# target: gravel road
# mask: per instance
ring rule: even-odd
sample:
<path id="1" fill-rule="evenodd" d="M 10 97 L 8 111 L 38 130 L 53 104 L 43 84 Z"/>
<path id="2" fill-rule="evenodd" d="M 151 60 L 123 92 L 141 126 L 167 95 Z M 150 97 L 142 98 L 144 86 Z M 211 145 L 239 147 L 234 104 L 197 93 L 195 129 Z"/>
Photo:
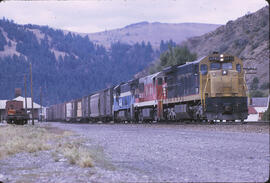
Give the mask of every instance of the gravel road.
<path id="1" fill-rule="evenodd" d="M 101 147 L 105 155 L 106 163 L 96 164 L 101 169 L 95 176 L 95 181 L 100 182 L 194 182 L 265 182 L 269 177 L 269 132 L 268 134 L 269 127 L 265 126 L 264 133 L 260 130 L 232 131 L 227 129 L 239 128 L 239 124 L 229 128 L 225 126 L 215 126 L 214 130 L 203 126 L 185 125 L 148 125 L 116 124 L 112 125 L 108 124 L 74 124 L 52 123 L 52 126 L 73 131 L 89 140 L 89 145 Z"/>
<path id="2" fill-rule="evenodd" d="M 94 158 L 94 167 L 86 168 L 81 168 L 76 165 L 70 165 L 67 161 L 63 160 L 55 161 L 50 151 L 42 151 L 33 154 L 25 153 L 20 153 L 10 157 L 0 160 L 0 181 L 7 182 L 25 182 L 29 183 L 40 182 L 57 182 L 61 183 L 82 182 L 159 182 L 266 182 L 269 178 L 269 125 L 176 125 L 172 124 L 162 125 L 156 124 L 152 125 L 148 124 L 79 124 L 57 123 L 42 123 L 42 125 L 51 126 L 51 129 L 61 129 L 75 132 L 74 138 L 80 138 L 84 139 L 84 143 L 88 148 L 92 150 Z"/>

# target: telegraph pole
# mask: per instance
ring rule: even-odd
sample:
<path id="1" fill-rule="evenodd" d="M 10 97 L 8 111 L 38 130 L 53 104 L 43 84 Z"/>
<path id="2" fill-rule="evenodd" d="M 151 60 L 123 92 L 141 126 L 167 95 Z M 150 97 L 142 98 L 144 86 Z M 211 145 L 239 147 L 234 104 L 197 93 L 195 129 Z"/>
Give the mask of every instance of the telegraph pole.
<path id="1" fill-rule="evenodd" d="M 41 117 L 40 121 L 42 122 L 42 113 L 43 115 L 42 110 L 42 87 L 40 87 L 40 106 L 41 116 L 39 117 Z"/>
<path id="2" fill-rule="evenodd" d="M 27 115 L 27 88 L 26 79 L 26 75 L 24 75 L 24 81 L 25 95 L 25 109 Z M 27 122 L 28 124 L 28 119 Z"/>
<path id="3" fill-rule="evenodd" d="M 30 62 L 30 73 L 31 87 L 31 94 L 32 108 L 31 106 L 32 110 L 31 113 L 32 111 L 32 125 L 34 125 L 34 116 L 33 103 L 33 95 L 32 82 L 32 65 Z"/>

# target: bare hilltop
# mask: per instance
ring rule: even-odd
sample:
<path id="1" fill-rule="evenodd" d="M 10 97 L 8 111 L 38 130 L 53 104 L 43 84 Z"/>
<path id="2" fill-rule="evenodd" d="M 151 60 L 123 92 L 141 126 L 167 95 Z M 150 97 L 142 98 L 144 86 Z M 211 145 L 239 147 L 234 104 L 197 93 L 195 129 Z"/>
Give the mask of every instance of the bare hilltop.
<path id="1" fill-rule="evenodd" d="M 153 48 L 159 48 L 161 40 L 166 41 L 170 39 L 178 43 L 183 41 L 191 37 L 195 36 L 199 36 L 214 30 L 221 25 L 215 24 L 191 23 L 165 23 L 155 22 L 151 23 L 147 22 L 141 22 L 129 25 L 122 28 L 106 31 L 96 33 L 84 34 L 81 35 L 88 35 L 89 39 L 95 43 L 100 44 L 106 47 L 110 47 L 111 43 L 118 42 L 126 43 L 131 45 L 142 41 L 146 42 L 150 42 Z"/>
<path id="2" fill-rule="evenodd" d="M 269 82 L 269 6 L 267 6 L 251 14 L 247 14 L 241 17 L 236 20 L 227 22 L 227 24 L 219 27 L 215 30 L 210 32 L 203 35 L 190 38 L 182 44 L 187 45 L 190 50 L 197 53 L 198 56 L 208 55 L 210 53 L 214 51 L 218 51 L 223 53 L 227 53 L 238 56 L 243 59 L 245 67 L 253 67 L 257 68 L 257 74 L 247 75 L 247 78 L 249 85 L 255 76 L 259 79 L 259 86 Z"/>

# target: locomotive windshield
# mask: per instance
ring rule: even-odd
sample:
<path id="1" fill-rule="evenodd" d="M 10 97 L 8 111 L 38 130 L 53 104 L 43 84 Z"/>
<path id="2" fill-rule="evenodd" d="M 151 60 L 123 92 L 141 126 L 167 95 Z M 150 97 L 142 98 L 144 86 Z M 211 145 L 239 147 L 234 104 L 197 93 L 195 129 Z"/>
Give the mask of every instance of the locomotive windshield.
<path id="1" fill-rule="evenodd" d="M 214 63 L 216 62 L 210 64 L 210 69 L 213 70 L 220 70 L 221 68 L 221 64 L 219 63 Z"/>
<path id="2" fill-rule="evenodd" d="M 232 63 L 222 63 L 222 69 L 224 70 L 228 70 L 232 69 Z"/>
<path id="3" fill-rule="evenodd" d="M 241 70 L 241 65 L 240 64 L 236 64 L 236 69 L 240 74 Z"/>
<path id="4" fill-rule="evenodd" d="M 215 62 L 210 64 L 210 69 L 213 70 L 218 70 L 223 69 L 224 70 L 228 70 L 232 69 L 232 63 L 229 62 L 225 63 L 219 63 Z"/>

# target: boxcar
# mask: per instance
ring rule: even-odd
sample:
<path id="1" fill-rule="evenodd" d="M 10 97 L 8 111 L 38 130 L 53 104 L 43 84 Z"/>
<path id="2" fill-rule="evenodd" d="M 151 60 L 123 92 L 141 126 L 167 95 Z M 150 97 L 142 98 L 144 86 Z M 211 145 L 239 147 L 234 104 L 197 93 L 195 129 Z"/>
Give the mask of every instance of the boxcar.
<path id="1" fill-rule="evenodd" d="M 99 120 L 100 114 L 100 93 L 97 93 L 90 96 L 90 120 L 95 120 L 93 121 Z"/>
<path id="2" fill-rule="evenodd" d="M 82 121 L 87 122 L 90 120 L 90 96 L 84 96 L 82 99 Z"/>
<path id="3" fill-rule="evenodd" d="M 101 92 L 100 99 L 101 97 L 101 111 L 105 111 L 103 112 L 105 113 L 101 114 L 101 119 L 102 117 L 105 121 L 109 121 L 113 119 L 112 104 L 113 106 L 113 88 L 108 88 L 102 91 Z"/>
<path id="4" fill-rule="evenodd" d="M 72 117 L 72 103 L 71 102 L 67 102 L 66 104 L 65 102 L 65 106 L 66 114 L 65 119 L 67 122 L 71 121 Z"/>
<path id="5" fill-rule="evenodd" d="M 75 107 L 76 113 L 76 118 L 75 116 L 76 120 L 77 121 L 81 121 L 82 119 L 82 99 L 77 99 L 76 101 L 75 99 L 75 103 L 76 109 Z"/>
<path id="6" fill-rule="evenodd" d="M 53 110 L 52 106 L 51 106 L 47 108 L 46 111 L 47 114 L 46 115 L 47 119 L 45 120 L 49 121 L 53 121 Z"/>
<path id="7" fill-rule="evenodd" d="M 65 118 L 66 115 L 65 104 L 65 103 L 61 103 L 60 106 L 60 121 L 65 121 L 66 116 Z"/>

